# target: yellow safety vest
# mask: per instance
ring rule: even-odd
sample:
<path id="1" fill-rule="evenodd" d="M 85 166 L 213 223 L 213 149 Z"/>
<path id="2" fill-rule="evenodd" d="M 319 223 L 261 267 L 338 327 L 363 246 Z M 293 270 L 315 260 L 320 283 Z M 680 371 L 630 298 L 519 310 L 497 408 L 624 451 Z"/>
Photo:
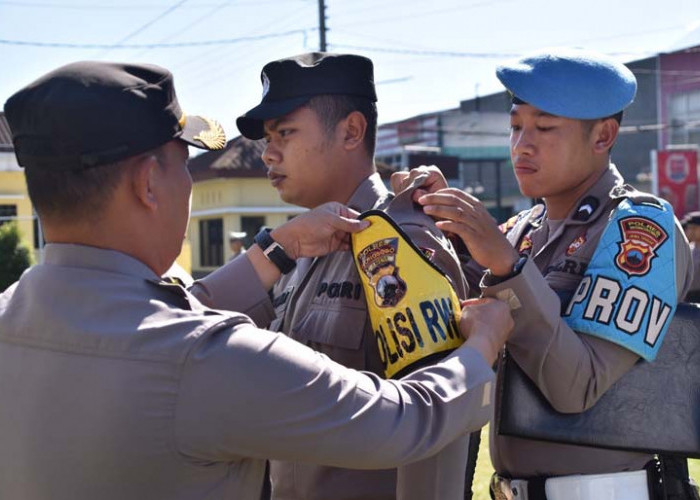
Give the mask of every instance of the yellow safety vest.
<path id="1" fill-rule="evenodd" d="M 421 250 L 412 243 L 401 229 L 385 212 L 370 209 L 358 218 L 370 220 L 371 226 L 360 232 L 352 234 L 352 253 L 363 284 L 368 310 L 386 378 L 398 378 L 428 363 L 434 358 L 443 356 L 464 342 L 458 327 L 461 309 L 460 302 L 448 278 Z"/>

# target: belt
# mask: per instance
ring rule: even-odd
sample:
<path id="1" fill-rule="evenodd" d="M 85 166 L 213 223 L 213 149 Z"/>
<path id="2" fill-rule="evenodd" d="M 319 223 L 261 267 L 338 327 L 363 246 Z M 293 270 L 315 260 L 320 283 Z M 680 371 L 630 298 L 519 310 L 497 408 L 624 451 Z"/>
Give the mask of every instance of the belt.
<path id="1" fill-rule="evenodd" d="M 647 474 L 645 470 L 638 471 L 590 475 L 573 475 L 530 480 L 512 479 L 504 478 L 495 474 L 492 479 L 491 488 L 495 500 L 598 500 L 602 499 L 621 500 L 650 500 Z"/>

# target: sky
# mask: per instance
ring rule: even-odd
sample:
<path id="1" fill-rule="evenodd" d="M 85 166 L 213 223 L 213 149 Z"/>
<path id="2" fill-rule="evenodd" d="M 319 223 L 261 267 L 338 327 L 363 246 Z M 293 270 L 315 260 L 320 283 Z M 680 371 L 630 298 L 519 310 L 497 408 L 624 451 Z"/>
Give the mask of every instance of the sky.
<path id="1" fill-rule="evenodd" d="M 458 107 L 459 101 L 503 90 L 493 73 L 499 63 L 543 48 L 569 46 L 605 52 L 625 63 L 683 46 L 689 39 L 700 45 L 700 0 L 423 0 L 326 0 L 327 50 L 365 55 L 374 61 L 380 124 L 431 112 Z M 319 49 L 319 0 L 0 0 L 0 107 L 14 91 L 60 65 L 79 60 L 93 60 L 155 63 L 172 70 L 181 107 L 188 113 L 205 115 L 221 121 L 230 139 L 238 134 L 234 119 L 259 103 L 261 97 L 260 70 L 269 61 Z"/>

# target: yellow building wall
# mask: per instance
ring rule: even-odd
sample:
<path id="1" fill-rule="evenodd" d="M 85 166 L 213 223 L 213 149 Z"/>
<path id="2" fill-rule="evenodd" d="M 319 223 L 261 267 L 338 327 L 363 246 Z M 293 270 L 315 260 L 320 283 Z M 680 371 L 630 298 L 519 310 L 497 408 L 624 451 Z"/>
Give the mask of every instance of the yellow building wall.
<path id="1" fill-rule="evenodd" d="M 42 261 L 41 251 L 34 248 L 34 240 L 33 207 L 29 198 L 24 174 L 24 170 L 0 170 L 0 204 L 17 206 L 17 220 L 21 234 L 22 241 L 28 248 L 33 250 L 34 256 L 34 262 L 38 263 Z M 190 274 L 192 270 L 192 254 L 190 240 L 185 240 L 180 254 L 176 261 Z"/>
<path id="2" fill-rule="evenodd" d="M 279 226 L 295 215 L 301 213 L 305 210 L 283 202 L 266 178 L 239 178 L 235 179 L 214 179 L 195 183 L 193 187 L 192 204 L 192 214 L 187 237 L 177 261 L 189 274 L 195 271 L 208 272 L 214 269 L 200 267 L 199 221 L 208 218 L 222 218 L 224 235 L 232 231 L 241 231 L 241 217 L 250 216 L 264 217 L 264 224 L 271 227 Z M 16 205 L 18 222 L 23 241 L 29 248 L 34 250 L 35 262 L 42 262 L 40 250 L 33 248 L 34 240 L 33 209 L 28 194 L 23 170 L 10 169 L 4 170 L 0 167 L 0 204 Z M 225 241 L 223 261 L 227 261 L 231 254 L 227 241 Z"/>
<path id="3" fill-rule="evenodd" d="M 192 199 L 192 214 L 188 233 L 192 256 L 192 270 L 197 274 L 208 273 L 216 268 L 201 266 L 199 222 L 205 219 L 223 219 L 224 246 L 223 262 L 227 261 L 231 255 L 226 236 L 232 231 L 241 231 L 241 217 L 252 216 L 264 217 L 264 225 L 275 227 L 281 225 L 291 217 L 305 211 L 299 207 L 285 203 L 280 199 L 276 190 L 272 188 L 267 178 L 244 178 L 226 179 L 219 178 L 194 183 Z"/>
<path id="4" fill-rule="evenodd" d="M 176 260 L 177 263 L 191 275 L 192 271 L 192 257 L 191 246 L 189 240 L 184 240 L 183 245 L 181 252 Z"/>
<path id="5" fill-rule="evenodd" d="M 22 241 L 29 249 L 33 249 L 34 236 L 33 221 L 33 208 L 28 196 L 24 172 L 21 170 L 11 170 L 9 171 L 0 171 L 0 204 L 5 205 L 15 205 L 17 208 L 17 222 L 20 230 Z"/>

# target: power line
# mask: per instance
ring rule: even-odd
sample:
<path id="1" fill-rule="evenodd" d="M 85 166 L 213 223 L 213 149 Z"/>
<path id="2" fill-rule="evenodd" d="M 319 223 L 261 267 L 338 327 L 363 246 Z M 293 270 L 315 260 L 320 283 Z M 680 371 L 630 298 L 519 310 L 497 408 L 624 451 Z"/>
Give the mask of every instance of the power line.
<path id="1" fill-rule="evenodd" d="M 120 45 L 136 36 L 172 12 L 176 10 L 183 4 L 189 0 L 182 0 L 174 5 L 170 7 L 137 29 L 114 44 L 113 43 L 113 47 L 108 48 L 98 55 L 98 57 L 105 54 L 111 50 L 115 47 Z"/>
<path id="2" fill-rule="evenodd" d="M 265 29 L 269 32 L 273 30 L 285 33 L 282 29 L 297 25 L 296 19 L 309 16 L 301 9 L 292 14 L 288 14 L 285 12 L 280 13 L 278 18 L 271 20 L 268 17 L 263 24 L 251 26 L 246 26 L 250 28 L 244 31 L 241 36 L 245 37 L 254 36 L 253 34 Z M 196 55 L 185 60 L 175 63 L 177 67 L 190 69 L 205 66 L 207 69 L 212 66 L 230 68 L 228 61 L 224 61 L 208 57 L 202 57 L 202 52 L 198 52 Z M 257 40 L 247 40 L 237 49 L 236 56 L 235 66 L 240 66 L 246 64 L 248 59 L 256 57 L 256 50 L 246 50 L 246 45 Z M 302 34 L 305 40 L 307 37 L 307 32 L 314 28 L 298 28 L 303 30 Z M 230 54 L 224 54 L 224 58 Z M 210 50 L 206 47 L 205 51 Z"/>
<path id="3" fill-rule="evenodd" d="M 40 8 L 64 10 L 87 10 L 91 11 L 102 10 L 115 10 L 119 11 L 136 10 L 152 10 L 161 9 L 169 5 L 168 3 L 154 4 L 135 3 L 131 4 L 117 3 L 110 5 L 97 5 L 93 3 L 77 4 L 59 4 L 43 2 L 26 2 L 22 0 L 0 0 L 0 6 L 5 5 L 14 7 L 31 8 Z M 277 0 L 261 1 L 242 2 L 237 5 L 242 6 L 247 6 L 252 5 L 256 6 L 261 5 L 277 3 Z M 184 6 L 185 9 L 199 9 L 218 5 L 214 3 L 200 3 L 190 6 Z"/>
<path id="4" fill-rule="evenodd" d="M 342 44 L 333 44 L 334 47 L 347 49 L 399 54 L 413 55 L 430 56 L 460 57 L 471 58 L 495 58 L 516 57 L 520 55 L 519 53 L 473 52 L 465 52 L 430 50 L 403 49 L 379 47 L 361 46 Z"/>
<path id="5" fill-rule="evenodd" d="M 400 16 L 395 15 L 385 18 L 376 19 L 369 21 L 365 20 L 346 24 L 340 24 L 340 27 L 346 28 L 350 26 L 354 26 L 358 25 L 365 26 L 373 24 L 379 24 L 387 22 L 393 22 L 406 19 L 413 19 L 429 17 L 438 14 L 451 13 L 470 8 L 493 4 L 493 0 L 486 0 L 470 4 L 460 4 L 456 6 L 428 11 L 423 10 L 423 11 L 407 14 Z M 511 2 L 514 0 L 503 0 L 506 2 Z"/>
<path id="6" fill-rule="evenodd" d="M 229 6 L 232 2 L 232 0 L 226 0 L 216 5 L 206 13 L 192 21 L 184 27 L 179 29 L 175 32 L 168 36 L 159 40 L 157 43 L 163 43 L 175 37 L 180 35 L 186 31 L 200 23 L 209 17 L 223 8 Z M 141 56 L 151 49 L 145 49 L 140 52 L 133 57 L 136 58 Z"/>
<path id="7" fill-rule="evenodd" d="M 293 39 L 272 39 L 261 43 L 255 40 L 245 42 L 237 46 L 235 50 L 221 51 L 222 55 L 220 58 L 203 57 L 199 55 L 180 63 L 176 63 L 175 66 L 183 77 L 179 79 L 181 88 L 195 89 L 199 92 L 203 88 L 212 86 L 222 79 L 238 73 L 241 68 L 261 65 L 260 56 L 274 44 L 284 44 L 284 48 L 293 45 Z M 277 11 L 271 20 L 269 15 L 263 24 L 257 25 L 245 25 L 249 29 L 242 33 L 243 37 L 261 31 L 278 31 L 298 25 L 305 20 L 312 19 L 315 3 L 306 2 L 302 9 L 296 8 L 291 12 Z M 311 37 L 307 32 L 313 32 L 315 28 L 301 28 L 305 49 Z"/>
<path id="8" fill-rule="evenodd" d="M 213 45 L 223 45 L 234 44 L 242 42 L 281 37 L 318 30 L 317 26 L 308 28 L 291 30 L 285 32 L 226 39 L 217 39 L 201 41 L 168 43 L 134 44 L 82 44 L 47 42 L 25 41 L 0 39 L 0 44 L 9 45 L 59 48 L 82 49 L 98 49 L 102 48 L 131 49 L 159 48 L 164 49 Z"/>

